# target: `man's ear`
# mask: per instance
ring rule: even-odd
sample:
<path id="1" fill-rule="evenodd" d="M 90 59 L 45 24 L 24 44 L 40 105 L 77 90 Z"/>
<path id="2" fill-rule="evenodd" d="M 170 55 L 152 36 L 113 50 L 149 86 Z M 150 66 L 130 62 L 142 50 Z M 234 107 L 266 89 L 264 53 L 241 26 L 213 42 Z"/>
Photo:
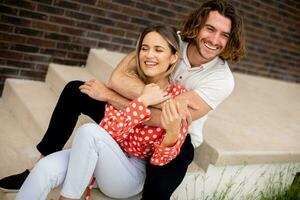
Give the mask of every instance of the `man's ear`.
<path id="1" fill-rule="evenodd" d="M 177 51 L 176 53 L 171 55 L 170 63 L 171 65 L 177 62 L 179 58 L 179 55 Z"/>

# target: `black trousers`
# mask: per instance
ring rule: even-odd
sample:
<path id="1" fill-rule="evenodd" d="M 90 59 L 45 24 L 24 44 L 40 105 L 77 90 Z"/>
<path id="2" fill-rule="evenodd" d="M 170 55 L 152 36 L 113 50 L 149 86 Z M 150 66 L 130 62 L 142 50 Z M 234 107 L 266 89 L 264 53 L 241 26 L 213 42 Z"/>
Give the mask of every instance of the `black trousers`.
<path id="1" fill-rule="evenodd" d="M 162 166 L 157 166 L 147 162 L 146 171 L 146 178 L 144 186 L 142 200 L 169 200 L 172 194 L 182 181 L 187 171 L 188 165 L 193 161 L 194 153 L 194 148 L 191 142 L 190 134 L 188 134 L 181 148 L 181 150 L 178 156 L 167 164 Z"/>
<path id="2" fill-rule="evenodd" d="M 87 95 L 80 92 L 79 87 L 84 82 L 80 81 L 71 81 L 66 85 L 61 94 L 56 105 L 51 117 L 47 131 L 41 141 L 37 146 L 37 148 L 43 156 L 62 150 L 67 141 L 70 137 L 76 124 L 80 114 L 85 114 L 92 118 L 97 123 L 99 124 L 104 115 L 105 109 L 105 102 L 98 101 L 91 98 Z M 174 191 L 182 181 L 186 173 L 188 165 L 193 161 L 194 149 L 191 143 L 190 135 L 188 135 L 181 149 L 180 153 L 176 158 L 166 165 L 162 166 L 155 166 L 148 163 L 146 166 L 146 178 L 142 200 L 168 200 Z"/>
<path id="3" fill-rule="evenodd" d="M 105 109 L 105 102 L 98 101 L 91 98 L 87 95 L 80 92 L 79 87 L 85 82 L 79 81 L 70 81 L 64 88 L 59 98 L 51 117 L 49 125 L 47 130 L 44 136 L 41 141 L 37 146 L 37 148 L 41 154 L 45 156 L 54 152 L 62 150 L 67 141 L 70 137 L 74 129 L 80 114 L 85 114 L 92 118 L 96 123 L 100 123 L 100 122 L 104 115 Z"/>

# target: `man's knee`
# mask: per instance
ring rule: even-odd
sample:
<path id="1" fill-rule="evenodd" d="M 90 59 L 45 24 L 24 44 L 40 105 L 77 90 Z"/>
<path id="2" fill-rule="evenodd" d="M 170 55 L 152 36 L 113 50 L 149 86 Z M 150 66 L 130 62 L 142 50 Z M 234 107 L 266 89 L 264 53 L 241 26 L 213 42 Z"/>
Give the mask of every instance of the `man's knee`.
<path id="1" fill-rule="evenodd" d="M 76 81 L 71 81 L 66 84 L 64 88 L 63 92 L 70 92 L 70 91 L 72 92 L 79 91 L 79 86 L 83 84 L 83 83 L 82 81 L 74 80 Z"/>

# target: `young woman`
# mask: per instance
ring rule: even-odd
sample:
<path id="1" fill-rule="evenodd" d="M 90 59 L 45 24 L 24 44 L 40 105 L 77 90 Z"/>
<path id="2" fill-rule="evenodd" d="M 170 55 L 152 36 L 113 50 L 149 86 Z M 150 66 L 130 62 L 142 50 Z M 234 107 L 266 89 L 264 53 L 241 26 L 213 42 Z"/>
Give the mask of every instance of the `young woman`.
<path id="1" fill-rule="evenodd" d="M 179 153 L 187 134 L 187 125 L 183 124 L 177 109 L 179 105 L 171 98 L 186 91 L 182 86 L 170 82 L 169 75 L 173 70 L 179 57 L 179 39 L 175 30 L 169 27 L 156 25 L 146 28 L 140 36 L 137 46 L 137 72 L 140 78 L 147 84 L 139 97 L 130 102 L 125 109 L 118 110 L 108 103 L 105 109 L 105 115 L 99 125 L 90 123 L 82 126 L 76 132 L 71 149 L 57 152 L 49 155 L 39 161 L 35 166 L 20 189 L 16 199 L 45 199 L 52 188 L 56 187 L 63 182 L 60 199 L 80 199 L 94 174 L 99 188 L 104 194 L 113 198 L 126 198 L 137 194 L 142 191 L 145 179 L 145 163 L 150 160 L 153 165 L 165 165 L 175 158 Z M 162 128 L 142 124 L 151 118 L 151 112 L 148 107 L 163 102 L 161 120 Z M 80 90 L 85 90 L 83 85 Z"/>

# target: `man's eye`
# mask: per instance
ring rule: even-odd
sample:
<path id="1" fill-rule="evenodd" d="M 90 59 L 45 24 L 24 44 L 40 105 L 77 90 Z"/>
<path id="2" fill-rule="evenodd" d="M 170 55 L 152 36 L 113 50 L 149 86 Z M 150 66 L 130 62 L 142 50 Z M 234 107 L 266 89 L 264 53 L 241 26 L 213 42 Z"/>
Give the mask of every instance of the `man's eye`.
<path id="1" fill-rule="evenodd" d="M 207 30 L 211 32 L 214 30 L 213 28 L 209 27 L 207 27 Z"/>
<path id="2" fill-rule="evenodd" d="M 227 39 L 230 37 L 228 34 L 223 34 L 223 37 Z"/>

